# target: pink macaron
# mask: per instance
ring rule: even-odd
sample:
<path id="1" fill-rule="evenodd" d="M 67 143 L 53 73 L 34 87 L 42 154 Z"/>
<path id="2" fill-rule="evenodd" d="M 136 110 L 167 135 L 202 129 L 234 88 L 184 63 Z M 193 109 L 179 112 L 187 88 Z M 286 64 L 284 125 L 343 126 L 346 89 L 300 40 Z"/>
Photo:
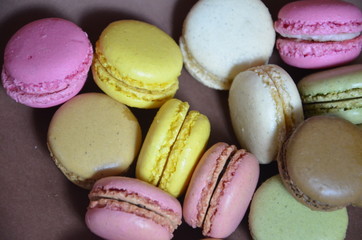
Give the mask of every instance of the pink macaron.
<path id="1" fill-rule="evenodd" d="M 238 151 L 235 146 L 220 142 L 215 144 L 204 153 L 193 174 L 183 202 L 183 217 L 187 224 L 194 228 L 199 227 L 203 229 L 202 232 L 204 236 L 216 238 L 225 238 L 234 232 L 242 220 L 249 205 L 257 184 L 259 176 L 259 163 L 255 156 L 242 149 Z"/>
<path id="2" fill-rule="evenodd" d="M 108 177 L 98 180 L 94 185 L 89 195 L 90 203 L 85 218 L 86 224 L 91 231 L 102 238 L 110 240 L 136 240 L 140 239 L 157 240 L 168 240 L 172 238 L 174 230 L 181 224 L 182 216 L 181 204 L 177 199 L 160 189 L 143 181 L 133 178 L 116 176 L 114 177 Z"/>
<path id="3" fill-rule="evenodd" d="M 276 43 L 276 46 L 283 61 L 288 64 L 299 68 L 312 69 L 332 67 L 347 63 L 358 57 L 362 48 L 362 11 L 356 6 L 350 3 L 339 0 L 302 0 L 292 2 L 281 8 L 278 14 L 278 19 L 274 24 L 275 29 L 280 35 Z"/>
<path id="4" fill-rule="evenodd" d="M 11 37 L 6 46 L 4 54 L 4 63 L 1 76 L 3 85 L 8 95 L 16 101 L 30 107 L 41 108 L 51 107 L 62 103 L 68 100 L 77 94 L 85 84 L 93 56 L 93 49 L 86 33 L 80 27 L 69 21 L 57 18 L 46 18 L 31 22 L 21 28 Z"/>

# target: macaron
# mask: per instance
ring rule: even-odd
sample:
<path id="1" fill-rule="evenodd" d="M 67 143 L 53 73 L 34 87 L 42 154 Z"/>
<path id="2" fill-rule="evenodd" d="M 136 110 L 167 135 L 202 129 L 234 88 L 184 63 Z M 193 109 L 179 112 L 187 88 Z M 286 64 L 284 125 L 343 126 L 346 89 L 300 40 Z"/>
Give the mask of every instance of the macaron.
<path id="1" fill-rule="evenodd" d="M 315 73 L 308 75 L 300 80 L 297 85 L 302 100 L 304 112 L 306 117 L 317 115 L 335 115 L 348 120 L 355 124 L 362 124 L 362 64 L 356 64 L 354 65 L 344 66 Z"/>
<path id="2" fill-rule="evenodd" d="M 96 44 L 95 57 L 92 67 L 92 71 L 95 82 L 104 92 L 113 98 L 131 107 L 144 108 L 158 108 L 166 101 L 174 96 L 179 87 L 178 77 L 182 71 L 183 62 L 180 49 L 176 42 L 165 32 L 153 25 L 144 22 L 133 20 L 121 20 L 113 22 L 106 27 L 101 34 Z"/>
<path id="3" fill-rule="evenodd" d="M 279 175 L 275 175 L 264 182 L 256 191 L 251 202 L 249 216 L 249 229 L 254 240 L 270 240 L 271 238 L 281 240 L 306 240 L 319 240 L 323 239 L 334 240 L 338 240 L 345 239 L 348 223 L 348 216 L 346 208 L 330 212 L 326 212 L 314 211 L 295 200 L 289 193 L 284 186 Z"/>
<path id="4" fill-rule="evenodd" d="M 194 228 L 200 227 L 204 236 L 216 238 L 225 238 L 232 234 L 238 226 L 243 218 L 248 207 L 256 187 L 259 176 L 259 165 L 258 161 L 254 155 L 242 149 L 238 150 L 234 145 L 230 145 L 222 142 L 219 142 L 210 147 L 203 155 L 194 172 L 185 196 L 183 204 L 183 216 L 185 221 Z"/>
<path id="5" fill-rule="evenodd" d="M 174 196 L 179 197 L 185 192 L 193 171 L 203 152 L 210 136 L 210 123 L 207 117 L 199 112 L 194 110 L 189 111 L 189 104 L 178 99 L 173 98 L 164 103 L 157 112 L 153 120 L 142 145 L 138 158 L 136 168 L 136 177 L 147 182 L 159 187 Z"/>
<path id="6" fill-rule="evenodd" d="M 79 27 L 75 24 L 67 20 L 58 18 L 45 18 L 28 23 L 17 31 L 10 39 L 5 47 L 4 56 L 4 62 L 1 76 L 3 85 L 8 95 L 17 102 L 35 108 L 46 108 L 61 104 L 78 94 L 84 85 L 92 62 L 93 54 L 93 49 L 86 33 Z"/>
<path id="7" fill-rule="evenodd" d="M 326 211 L 331 211 L 351 205 L 362 206 L 362 190 L 361 186 L 362 182 L 362 131 L 355 125 L 348 121 L 338 117 L 332 116 L 314 116 L 301 123 L 284 143 L 281 151 L 278 157 L 278 168 L 283 182 L 287 189 L 297 200 L 313 210 Z"/>
<path id="8" fill-rule="evenodd" d="M 359 56 L 362 48 L 362 11 L 356 6 L 351 3 L 339 0 L 316 0 L 312 1 L 306 0 L 290 2 L 280 9 L 278 15 L 278 19 L 275 23 L 275 29 L 280 35 L 276 43 L 276 46 L 283 61 L 289 65 L 301 68 L 311 69 L 332 67 L 344 64 L 353 60 Z"/>
<path id="9" fill-rule="evenodd" d="M 302 104 L 298 90 L 293 80 L 287 72 L 277 65 L 264 65 L 248 69 L 238 74 L 235 78 L 230 89 L 228 100 L 230 115 L 233 128 L 236 136 L 241 146 L 255 155 L 261 164 L 266 164 L 276 159 L 277 154 L 282 144 L 286 137 L 304 118 Z"/>
<path id="10" fill-rule="evenodd" d="M 94 185 L 89 194 L 89 198 L 90 202 L 86 213 L 85 220 L 87 227 L 95 234 L 105 239 L 114 240 L 136 240 L 140 239 L 159 240 L 168 240 L 172 238 L 174 230 L 181 224 L 182 212 L 180 201 L 158 188 L 152 185 L 134 178 L 116 176 L 114 177 L 108 177 L 98 180 Z"/>
<path id="11" fill-rule="evenodd" d="M 128 170 L 138 154 L 142 142 L 141 129 L 138 120 L 127 106 L 102 93 L 85 93 L 78 95 L 64 104 L 56 111 L 51 120 L 48 131 L 47 142 L 51 156 L 57 166 L 68 179 L 75 184 L 86 189 L 90 189 L 96 180 L 106 176 L 123 175 L 128 174 Z"/>
<path id="12" fill-rule="evenodd" d="M 229 89 L 232 81 L 238 73 L 251 67 L 267 63 L 273 51 L 275 40 L 275 32 L 273 28 L 273 21 L 268 9 L 261 0 L 231 0 L 227 1 L 221 0 L 199 0 L 192 8 L 184 21 L 182 35 L 179 42 L 183 56 L 186 69 L 197 80 L 206 86 L 214 89 L 225 90 Z"/>

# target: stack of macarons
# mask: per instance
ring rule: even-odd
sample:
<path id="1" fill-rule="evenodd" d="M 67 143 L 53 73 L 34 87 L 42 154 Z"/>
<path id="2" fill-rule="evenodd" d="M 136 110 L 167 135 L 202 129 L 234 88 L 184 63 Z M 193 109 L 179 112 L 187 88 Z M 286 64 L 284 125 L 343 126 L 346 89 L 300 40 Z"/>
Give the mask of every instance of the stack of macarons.
<path id="1" fill-rule="evenodd" d="M 111 23 L 103 30 L 93 48 L 86 33 L 73 23 L 59 18 L 41 19 L 23 26 L 9 41 L 5 49 L 2 83 L 8 95 L 16 101 L 31 107 L 40 108 L 58 106 L 48 128 L 47 145 L 53 162 L 71 182 L 90 191 L 88 207 L 85 218 L 87 227 L 95 234 L 106 239 L 170 239 L 182 221 L 193 228 L 199 228 L 204 237 L 226 238 L 236 230 L 250 206 L 249 223 L 252 238 L 263 240 L 273 236 L 278 239 L 320 239 L 320 235 L 334 240 L 345 237 L 348 221 L 347 206 L 362 206 L 362 131 L 354 124 L 362 124 L 362 64 L 339 66 L 350 62 L 360 55 L 362 44 L 362 11 L 352 4 L 337 0 L 296 1 L 286 5 L 280 11 L 274 24 L 267 8 L 261 0 L 236 1 L 200 0 L 194 6 L 185 19 L 179 45 L 166 33 L 152 24 L 135 20 L 120 20 Z M 199 83 L 217 90 L 228 90 L 228 104 L 231 123 L 238 143 L 210 142 L 212 128 L 209 118 L 200 111 L 190 109 L 189 103 L 175 97 L 179 87 L 179 79 L 183 66 Z M 307 75 L 298 81 L 280 66 L 268 63 L 275 46 L 282 60 L 289 65 L 299 68 L 334 68 Z M 157 108 L 156 114 L 143 138 L 139 121 L 132 112 L 133 108 L 146 109 Z M 277 161 L 277 174 L 259 186 L 260 164 L 268 164 Z M 102 92 L 79 93 L 84 85 L 90 69 L 95 82 Z M 280 35 L 275 45 L 275 32 Z"/>

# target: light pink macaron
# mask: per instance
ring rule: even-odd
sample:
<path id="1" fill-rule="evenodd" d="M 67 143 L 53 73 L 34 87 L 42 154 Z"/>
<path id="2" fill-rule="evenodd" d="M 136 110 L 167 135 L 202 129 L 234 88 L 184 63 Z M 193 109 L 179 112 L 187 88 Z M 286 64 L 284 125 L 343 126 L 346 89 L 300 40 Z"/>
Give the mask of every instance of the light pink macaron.
<path id="1" fill-rule="evenodd" d="M 93 54 L 93 49 L 86 33 L 79 27 L 75 24 L 67 20 L 56 18 L 46 18 L 31 22 L 21 28 L 11 37 L 6 46 L 4 54 L 4 63 L 2 71 L 2 83 L 8 95 L 16 101 L 31 107 L 44 108 L 58 105 L 68 100 L 77 94 L 84 85 L 92 62 Z"/>
<path id="2" fill-rule="evenodd" d="M 249 205 L 257 184 L 259 177 L 259 163 L 255 156 L 242 149 L 238 151 L 235 146 L 220 142 L 215 144 L 205 152 L 197 166 L 192 176 L 190 184 L 187 190 L 183 204 L 183 217 L 187 224 L 194 228 L 199 227 L 203 229 L 202 233 L 205 236 L 216 238 L 225 238 L 234 232 L 242 220 Z"/>
<path id="3" fill-rule="evenodd" d="M 276 42 L 276 46 L 283 61 L 292 66 L 309 69 L 313 69 L 331 67 L 341 65 L 351 61 L 358 57 L 362 48 L 362 38 L 361 34 L 362 28 L 362 11 L 356 6 L 350 3 L 339 0 L 302 0 L 289 3 L 280 9 L 277 20 L 274 26 L 276 31 L 281 35 Z"/>
<path id="4" fill-rule="evenodd" d="M 181 204 L 177 199 L 160 189 L 143 181 L 133 178 L 116 176 L 114 177 L 108 177 L 98 180 L 94 185 L 89 195 L 90 203 L 87 210 L 85 218 L 86 224 L 91 231 L 102 238 L 110 240 L 136 240 L 140 239 L 159 240 L 168 240 L 172 238 L 174 230 L 181 224 L 182 214 Z"/>

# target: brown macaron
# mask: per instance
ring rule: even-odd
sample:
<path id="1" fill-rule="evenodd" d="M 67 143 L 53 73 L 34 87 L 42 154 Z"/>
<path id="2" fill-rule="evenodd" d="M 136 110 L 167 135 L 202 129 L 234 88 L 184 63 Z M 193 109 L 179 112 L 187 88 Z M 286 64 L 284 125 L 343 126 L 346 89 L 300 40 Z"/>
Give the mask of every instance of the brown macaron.
<path id="1" fill-rule="evenodd" d="M 317 116 L 309 118 L 298 126 L 285 142 L 278 156 L 278 165 L 280 174 L 284 184 L 296 199 L 313 210 L 330 211 L 342 208 L 349 205 L 362 206 L 362 131 L 353 124 L 346 120 L 332 116 Z"/>

